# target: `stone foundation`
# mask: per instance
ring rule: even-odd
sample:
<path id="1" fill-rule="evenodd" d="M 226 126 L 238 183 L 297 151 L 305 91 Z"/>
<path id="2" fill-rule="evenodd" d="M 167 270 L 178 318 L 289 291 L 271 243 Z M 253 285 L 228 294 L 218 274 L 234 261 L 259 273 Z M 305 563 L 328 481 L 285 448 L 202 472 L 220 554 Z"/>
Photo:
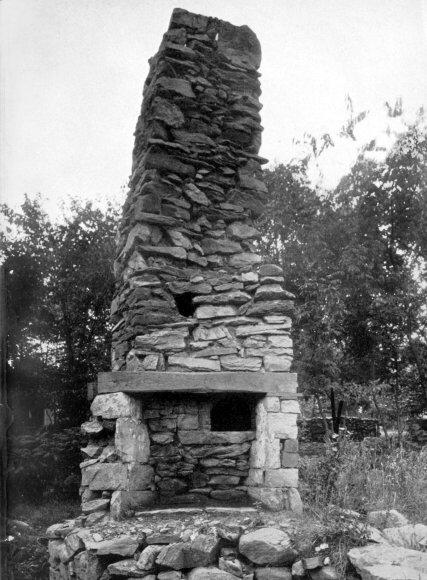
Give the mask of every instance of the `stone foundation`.
<path id="1" fill-rule="evenodd" d="M 251 508 L 216 508 L 208 507 L 159 510 L 139 513 L 124 522 L 110 521 L 105 512 L 99 511 L 52 526 L 46 531 L 49 542 L 50 580 L 111 580 L 144 578 L 150 580 L 286 580 L 307 578 L 313 580 L 327 579 L 338 580 L 338 575 L 330 565 L 323 566 L 324 558 L 318 556 L 300 559 L 295 548 L 296 524 L 291 518 L 283 517 L 280 523 L 272 526 L 269 515 Z"/>

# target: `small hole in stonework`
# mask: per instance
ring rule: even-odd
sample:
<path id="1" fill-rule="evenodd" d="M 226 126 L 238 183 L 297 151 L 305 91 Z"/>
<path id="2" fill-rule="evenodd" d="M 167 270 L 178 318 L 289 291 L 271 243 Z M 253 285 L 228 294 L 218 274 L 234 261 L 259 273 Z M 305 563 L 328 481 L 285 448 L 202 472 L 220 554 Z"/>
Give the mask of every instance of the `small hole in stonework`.
<path id="1" fill-rule="evenodd" d="M 196 295 L 191 292 L 185 292 L 181 294 L 175 294 L 173 295 L 178 311 L 182 316 L 187 317 L 192 317 L 194 314 L 197 306 L 193 304 L 193 298 Z"/>

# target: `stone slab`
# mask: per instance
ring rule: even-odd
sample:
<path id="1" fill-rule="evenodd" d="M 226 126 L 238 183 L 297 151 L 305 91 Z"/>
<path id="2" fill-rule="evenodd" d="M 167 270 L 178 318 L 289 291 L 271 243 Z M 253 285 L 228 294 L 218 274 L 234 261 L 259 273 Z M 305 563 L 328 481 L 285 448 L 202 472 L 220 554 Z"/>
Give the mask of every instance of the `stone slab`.
<path id="1" fill-rule="evenodd" d="M 282 399 L 297 400 L 297 374 L 285 372 L 258 373 L 239 371 L 231 372 L 197 372 L 182 373 L 150 371 L 136 372 L 118 371 L 116 372 L 102 372 L 98 374 L 98 393 L 112 393 L 116 392 L 133 393 L 176 392 L 201 393 L 230 392 L 238 392 L 268 394 L 279 394 Z"/>

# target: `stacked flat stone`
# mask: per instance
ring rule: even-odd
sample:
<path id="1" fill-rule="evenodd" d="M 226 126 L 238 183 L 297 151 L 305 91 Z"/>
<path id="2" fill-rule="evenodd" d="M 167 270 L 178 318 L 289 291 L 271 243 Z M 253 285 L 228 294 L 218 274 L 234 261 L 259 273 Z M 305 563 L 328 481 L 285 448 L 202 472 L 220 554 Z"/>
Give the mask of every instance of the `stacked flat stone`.
<path id="1" fill-rule="evenodd" d="M 279 266 L 262 264 L 255 243 L 261 234 L 254 226 L 254 220 L 262 213 L 266 187 L 262 180 L 261 165 L 267 161 L 257 155 L 261 143 L 259 66 L 261 53 L 256 35 L 247 26 L 237 27 L 225 22 L 175 9 L 158 53 L 151 60 L 150 72 L 145 84 L 142 110 L 137 124 L 132 177 L 118 237 L 118 251 L 115 263 L 116 293 L 112 306 L 113 332 L 113 370 L 206 371 L 288 371 L 292 360 L 292 343 L 289 336 L 292 296 L 283 289 L 283 275 Z M 180 313 L 177 304 L 181 299 L 190 304 L 189 317 Z"/>
<path id="2" fill-rule="evenodd" d="M 339 574 L 319 555 L 301 558 L 295 548 L 296 528 L 289 519 L 274 527 L 261 523 L 264 516 L 253 508 L 227 508 L 223 511 L 219 508 L 176 508 L 137 513 L 134 518 L 125 522 L 114 522 L 108 519 L 106 512 L 98 512 L 50 526 L 47 531 L 51 580 L 111 580 L 144 578 L 151 580 L 338 580 Z"/>
<path id="3" fill-rule="evenodd" d="M 118 517 L 129 509 L 159 501 L 238 500 L 245 494 L 273 508 L 301 509 L 298 493 L 296 375 L 289 372 L 292 361 L 291 319 L 294 297 L 283 288 L 283 272 L 278 265 L 263 263 L 255 245 L 261 234 L 253 225 L 263 209 L 266 190 L 260 166 L 266 161 L 258 156 L 262 128 L 260 124 L 259 82 L 260 46 L 255 34 L 246 26 L 236 27 L 224 21 L 175 9 L 158 53 L 153 57 L 145 86 L 142 109 L 137 126 L 130 188 L 119 229 L 115 264 L 116 292 L 112 305 L 113 335 L 112 375 L 137 376 L 138 395 L 105 391 L 92 402 L 92 419 L 82 427 L 92 440 L 85 450 L 88 457 L 82 464 L 82 501 L 109 500 L 112 514 Z M 255 392 L 250 399 L 254 418 L 252 431 L 215 432 L 208 421 L 214 399 L 167 397 L 163 391 L 150 399 L 143 384 L 171 372 L 184 389 L 190 374 L 205 373 L 216 378 L 216 391 L 227 394 L 226 373 L 260 374 Z M 276 383 L 273 397 L 267 384 L 273 373 L 282 373 Z M 120 389 L 126 391 L 126 378 Z"/>

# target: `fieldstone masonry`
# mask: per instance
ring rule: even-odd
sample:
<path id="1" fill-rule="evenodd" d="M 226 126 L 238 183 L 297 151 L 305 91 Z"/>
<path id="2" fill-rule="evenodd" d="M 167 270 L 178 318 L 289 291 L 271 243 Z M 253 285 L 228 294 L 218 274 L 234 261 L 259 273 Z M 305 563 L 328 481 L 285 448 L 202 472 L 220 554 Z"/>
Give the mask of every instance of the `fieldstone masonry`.
<path id="1" fill-rule="evenodd" d="M 120 517 L 136 507 L 159 503 L 241 502 L 251 498 L 275 509 L 299 509 L 297 458 L 297 414 L 296 377 L 290 370 L 292 359 L 291 320 L 294 296 L 283 288 L 283 270 L 275 264 L 263 264 L 255 243 L 261 234 L 253 224 L 263 210 L 265 190 L 261 166 L 267 161 L 257 155 L 261 143 L 259 66 L 261 57 L 259 41 L 249 28 L 175 9 L 157 54 L 150 61 L 150 71 L 144 86 L 144 98 L 136 129 L 130 189 L 119 226 L 115 264 L 116 290 L 111 310 L 113 325 L 112 371 L 99 377 L 99 394 L 92 403 L 92 419 L 82 426 L 90 438 L 82 465 L 82 498 L 84 510 L 89 501 L 110 501 L 111 516 Z M 220 406 L 220 426 L 214 416 Z"/>

